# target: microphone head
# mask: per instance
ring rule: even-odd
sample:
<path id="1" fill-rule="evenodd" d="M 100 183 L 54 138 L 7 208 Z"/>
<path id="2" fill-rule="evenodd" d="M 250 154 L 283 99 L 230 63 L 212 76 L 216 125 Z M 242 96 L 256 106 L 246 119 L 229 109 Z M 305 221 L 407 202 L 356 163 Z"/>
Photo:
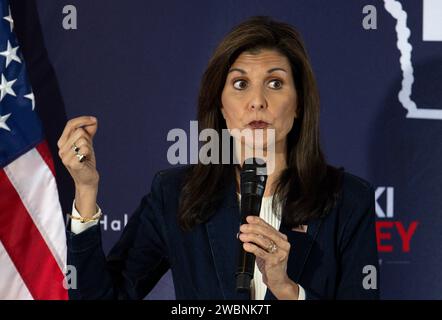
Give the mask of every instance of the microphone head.
<path id="1" fill-rule="evenodd" d="M 266 184 L 267 176 L 266 167 L 266 163 L 262 159 L 258 158 L 249 158 L 244 161 L 240 172 L 241 194 L 243 196 L 248 195 L 252 195 L 256 196 L 260 198 L 263 196 Z"/>

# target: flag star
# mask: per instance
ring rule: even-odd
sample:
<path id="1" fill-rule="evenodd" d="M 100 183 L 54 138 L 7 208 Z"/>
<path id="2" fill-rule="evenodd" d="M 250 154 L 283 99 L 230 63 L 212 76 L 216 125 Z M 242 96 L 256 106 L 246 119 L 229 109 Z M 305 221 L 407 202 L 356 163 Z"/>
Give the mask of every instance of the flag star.
<path id="1" fill-rule="evenodd" d="M 7 48 L 5 51 L 1 52 L 0 53 L 2 56 L 6 57 L 6 69 L 12 60 L 13 60 L 19 63 L 21 63 L 21 61 L 19 57 L 17 55 L 17 51 L 19 47 L 12 48 L 11 44 L 10 43 L 8 39 L 7 44 Z"/>
<path id="2" fill-rule="evenodd" d="M 33 92 L 30 93 L 24 96 L 26 98 L 31 100 L 32 104 L 32 110 L 34 110 L 35 106 L 35 98 Z"/>
<path id="3" fill-rule="evenodd" d="M 2 18 L 4 19 L 10 23 L 10 29 L 12 33 L 14 22 L 12 18 L 10 8 L 9 9 L 9 15 Z"/>
<path id="4" fill-rule="evenodd" d="M 7 124 L 6 123 L 7 119 L 10 117 L 11 113 L 8 114 L 3 116 L 0 116 L 0 129 L 4 129 L 8 131 L 11 131 Z"/>
<path id="5" fill-rule="evenodd" d="M 3 99 L 6 94 L 11 94 L 9 95 L 17 96 L 12 88 L 12 86 L 16 81 L 17 79 L 11 81 L 7 81 L 3 74 L 1 75 L 0 92 L 0 101 Z"/>

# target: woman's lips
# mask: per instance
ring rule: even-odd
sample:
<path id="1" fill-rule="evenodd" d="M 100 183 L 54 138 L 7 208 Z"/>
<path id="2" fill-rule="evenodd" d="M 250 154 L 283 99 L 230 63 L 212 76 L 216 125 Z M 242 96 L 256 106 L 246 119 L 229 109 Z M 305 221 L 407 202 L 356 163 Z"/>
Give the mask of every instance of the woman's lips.
<path id="1" fill-rule="evenodd" d="M 248 126 L 253 129 L 263 129 L 268 127 L 269 125 L 270 124 L 264 121 L 253 121 L 249 123 Z"/>

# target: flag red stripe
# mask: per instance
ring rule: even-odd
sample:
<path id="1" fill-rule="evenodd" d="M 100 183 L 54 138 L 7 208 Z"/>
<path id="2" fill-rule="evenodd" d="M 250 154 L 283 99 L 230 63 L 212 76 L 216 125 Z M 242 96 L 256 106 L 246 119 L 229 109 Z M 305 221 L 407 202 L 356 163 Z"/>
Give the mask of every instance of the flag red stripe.
<path id="1" fill-rule="evenodd" d="M 34 224 L 29 214 L 23 205 L 19 196 L 3 170 L 0 170 L 0 238 L 8 254 L 16 267 L 34 299 L 67 299 L 67 291 L 63 288 L 62 283 L 64 276 L 46 243 L 39 231 Z"/>
<path id="2" fill-rule="evenodd" d="M 49 147 L 46 141 L 47 140 L 44 140 L 36 146 L 37 151 L 38 151 L 42 158 L 45 162 L 51 171 L 54 177 L 56 177 L 56 174 L 52 157 L 51 156 L 51 151 L 50 153 Z"/>

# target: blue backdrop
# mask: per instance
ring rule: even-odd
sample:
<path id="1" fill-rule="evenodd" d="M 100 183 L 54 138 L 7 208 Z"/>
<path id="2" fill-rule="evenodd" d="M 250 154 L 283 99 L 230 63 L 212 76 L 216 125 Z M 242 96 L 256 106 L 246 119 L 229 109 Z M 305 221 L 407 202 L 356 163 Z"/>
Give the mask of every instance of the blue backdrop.
<path id="1" fill-rule="evenodd" d="M 95 146 L 101 180 L 99 195 L 99 203 L 106 215 L 102 221 L 105 251 L 109 250 L 119 237 L 126 219 L 150 187 L 151 179 L 157 170 L 169 167 L 166 156 L 170 142 L 166 141 L 168 131 L 173 128 L 189 129 L 189 120 L 194 120 L 199 83 L 208 61 L 216 45 L 233 26 L 252 15 L 268 15 L 295 25 L 303 35 L 315 71 L 321 94 L 321 127 L 322 141 L 328 161 L 368 180 L 377 188 L 377 230 L 381 267 L 381 297 L 388 298 L 442 299 L 442 168 L 442 35 L 442 12 L 439 0 L 412 1 L 376 0 L 328 1 L 311 0 L 185 1 L 158 1 L 50 0 L 28 1 L 11 1 L 15 25 L 29 71 L 36 98 L 36 107 L 42 119 L 56 162 L 60 194 L 65 212 L 70 212 L 73 194 L 72 181 L 58 160 L 56 144 L 67 119 L 81 115 L 95 115 L 99 120 L 99 130 L 95 140 Z M 173 282 L 167 273 L 148 298 L 174 299 Z M 75 5 L 78 19 L 77 30 L 65 30 L 62 25 L 65 5 Z M 366 30 L 363 25 L 365 5 L 372 5 L 376 10 L 378 28 Z"/>

